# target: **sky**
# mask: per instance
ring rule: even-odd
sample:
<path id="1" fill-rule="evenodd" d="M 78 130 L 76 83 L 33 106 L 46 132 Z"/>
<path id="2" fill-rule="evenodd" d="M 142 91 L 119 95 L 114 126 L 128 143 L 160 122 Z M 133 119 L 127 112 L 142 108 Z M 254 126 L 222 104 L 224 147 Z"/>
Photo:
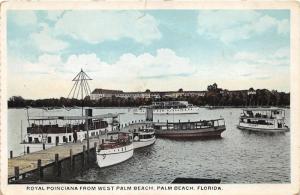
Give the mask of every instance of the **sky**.
<path id="1" fill-rule="evenodd" d="M 89 82 L 91 89 L 99 88 L 129 91 L 144 91 L 148 88 L 152 91 L 165 90 L 206 90 L 208 85 L 217 83 L 219 87 L 230 90 L 266 88 L 289 92 L 290 88 L 290 15 L 289 10 L 144 10 L 50 10 L 9 10 L 7 14 L 7 59 L 8 96 L 18 95 L 30 99 L 66 97 L 73 86 L 72 80 L 82 68 L 93 80 Z"/>

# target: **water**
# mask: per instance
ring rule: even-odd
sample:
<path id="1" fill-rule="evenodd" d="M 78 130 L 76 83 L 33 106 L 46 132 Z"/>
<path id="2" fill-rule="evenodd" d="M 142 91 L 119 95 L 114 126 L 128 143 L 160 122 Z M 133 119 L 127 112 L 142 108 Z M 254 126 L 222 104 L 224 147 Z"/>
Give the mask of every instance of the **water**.
<path id="1" fill-rule="evenodd" d="M 222 133 L 222 139 L 210 140 L 188 141 L 175 141 L 164 139 L 157 139 L 156 143 L 149 147 L 135 150 L 133 158 L 118 165 L 101 169 L 97 167 L 90 169 L 82 176 L 75 179 L 87 181 L 113 183 L 169 183 L 177 177 L 212 178 L 221 179 L 222 183 L 290 183 L 290 133 L 274 135 L 270 135 L 249 133 L 236 129 L 241 109 L 225 109 L 209 110 L 202 108 L 198 114 L 186 115 L 154 115 L 154 121 L 177 121 L 180 119 L 181 121 L 205 119 L 211 119 L 220 117 L 224 117 L 226 122 L 226 131 Z M 23 136 L 27 128 L 26 110 L 22 109 L 9 109 L 8 114 L 8 151 L 13 150 L 15 154 L 20 154 L 24 150 L 19 143 L 21 138 L 21 119 L 23 122 Z M 143 115 L 134 115 L 131 109 L 94 109 L 94 114 L 115 113 L 125 113 L 120 115 L 120 119 L 121 123 L 126 123 L 133 120 L 145 119 Z M 64 110 L 43 111 L 38 108 L 29 110 L 31 116 L 44 115 L 67 115 L 82 114 L 80 109 L 68 111 Z M 289 126 L 289 109 L 286 112 L 286 121 Z"/>

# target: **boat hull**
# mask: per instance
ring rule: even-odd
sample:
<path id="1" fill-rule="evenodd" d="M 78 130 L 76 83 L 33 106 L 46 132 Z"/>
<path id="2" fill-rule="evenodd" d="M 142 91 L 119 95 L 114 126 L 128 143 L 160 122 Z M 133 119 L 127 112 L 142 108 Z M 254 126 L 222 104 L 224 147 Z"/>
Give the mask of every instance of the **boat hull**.
<path id="1" fill-rule="evenodd" d="M 129 159 L 133 156 L 133 143 L 129 144 L 131 145 L 127 145 L 122 147 L 110 149 L 101 150 L 98 152 L 97 153 L 97 163 L 100 168 L 106 167 L 118 164 L 125 161 Z"/>
<path id="2" fill-rule="evenodd" d="M 221 137 L 221 133 L 226 130 L 226 127 L 224 126 L 220 126 L 218 127 L 214 127 L 198 129 L 188 130 L 156 130 L 156 136 L 159 137 L 163 138 L 182 139 L 188 139 L 215 138 Z"/>
<path id="3" fill-rule="evenodd" d="M 156 139 L 155 135 L 154 137 L 153 137 L 149 139 L 145 139 L 137 141 L 134 141 L 133 143 L 134 149 L 139 148 L 140 148 L 144 147 L 149 146 L 155 143 Z"/>
<path id="4" fill-rule="evenodd" d="M 237 128 L 241 130 L 253 131 L 254 132 L 270 133 L 281 133 L 288 132 L 289 130 L 289 128 L 279 128 L 273 129 L 275 128 L 271 129 L 273 128 L 263 128 L 247 127 L 239 125 L 237 125 Z"/>

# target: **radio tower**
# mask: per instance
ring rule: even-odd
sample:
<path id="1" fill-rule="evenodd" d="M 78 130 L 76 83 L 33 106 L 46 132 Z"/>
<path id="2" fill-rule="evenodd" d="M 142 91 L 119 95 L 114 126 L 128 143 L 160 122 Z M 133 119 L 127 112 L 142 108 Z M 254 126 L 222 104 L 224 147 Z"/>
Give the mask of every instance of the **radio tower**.
<path id="1" fill-rule="evenodd" d="M 71 90 L 68 95 L 68 98 L 72 97 L 72 99 L 75 98 L 77 99 L 81 97 L 82 103 L 82 115 L 83 117 L 84 99 L 85 97 L 89 95 L 90 95 L 91 91 L 88 82 L 88 80 L 92 80 L 82 69 L 81 70 L 75 77 L 72 81 L 74 81 L 75 82 Z"/>

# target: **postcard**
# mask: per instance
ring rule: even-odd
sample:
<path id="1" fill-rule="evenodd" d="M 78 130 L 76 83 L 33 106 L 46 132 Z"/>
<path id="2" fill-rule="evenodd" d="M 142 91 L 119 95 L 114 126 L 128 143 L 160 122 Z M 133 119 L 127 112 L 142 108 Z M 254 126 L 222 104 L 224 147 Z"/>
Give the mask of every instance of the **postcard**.
<path id="1" fill-rule="evenodd" d="M 299 87 L 300 8 L 298 2 L 211 2 L 203 1 L 183 2 L 179 1 L 77 2 L 33 2 L 13 1 L 1 3 L 1 193 L 6 194 L 71 194 L 154 194 L 298 194 L 300 189 L 299 142 Z"/>

